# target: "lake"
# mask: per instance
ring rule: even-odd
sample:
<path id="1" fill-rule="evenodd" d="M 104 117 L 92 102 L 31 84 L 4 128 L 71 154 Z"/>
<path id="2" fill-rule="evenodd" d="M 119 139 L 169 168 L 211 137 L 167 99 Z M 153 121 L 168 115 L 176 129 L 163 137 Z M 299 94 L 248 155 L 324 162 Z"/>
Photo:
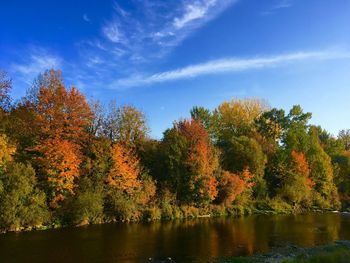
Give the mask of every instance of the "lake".
<path id="1" fill-rule="evenodd" d="M 135 223 L 121 223 L 90 226 L 18 233 L 9 233 L 0 235 L 0 262 L 24 262 L 28 263 L 51 262 L 77 263 L 82 262 L 131 262 L 148 262 L 148 258 L 165 258 L 170 257 L 176 262 L 206 262 L 211 259 L 221 256 L 229 256 L 250 255 L 255 253 L 266 252 L 276 247 L 292 244 L 308 247 L 324 244 L 337 240 L 350 239 L 350 215 L 335 213 L 327 213 L 323 214 L 312 213 L 300 215 L 256 215 L 240 218 L 205 218 L 189 220 L 179 220 L 167 222 Z"/>

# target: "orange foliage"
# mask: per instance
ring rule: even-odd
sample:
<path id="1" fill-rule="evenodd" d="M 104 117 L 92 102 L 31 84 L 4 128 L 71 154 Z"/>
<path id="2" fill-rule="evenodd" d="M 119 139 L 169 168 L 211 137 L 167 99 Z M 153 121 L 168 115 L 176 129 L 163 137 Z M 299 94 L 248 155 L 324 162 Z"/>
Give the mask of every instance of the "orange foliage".
<path id="1" fill-rule="evenodd" d="M 246 167 L 243 171 L 241 176 L 244 182 L 245 182 L 245 186 L 246 188 L 250 188 L 254 186 L 254 182 L 252 182 L 252 181 L 254 177 L 254 175 L 250 172 L 249 168 Z"/>
<path id="2" fill-rule="evenodd" d="M 109 173 L 107 180 L 109 184 L 117 188 L 125 191 L 129 194 L 133 193 L 137 189 L 141 186 L 141 184 L 138 178 L 141 172 L 139 159 L 136 157 L 132 149 L 127 148 L 119 143 L 115 143 L 112 148 L 112 159 L 114 163 L 112 168 Z"/>
<path id="3" fill-rule="evenodd" d="M 46 81 L 45 86 L 40 87 L 37 101 L 35 107 L 37 114 L 37 118 L 36 123 L 38 126 L 44 139 L 56 137 L 59 134 L 61 138 L 70 140 L 76 143 L 80 143 L 86 136 L 86 127 L 91 123 L 93 115 L 91 110 L 84 96 L 74 87 L 68 90 L 64 86 L 60 78 L 57 77 L 55 71 L 50 71 L 45 75 Z"/>
<path id="4" fill-rule="evenodd" d="M 295 169 L 300 173 L 304 175 L 309 175 L 310 171 L 308 163 L 303 153 L 295 152 L 297 151 L 292 151 L 291 153 L 293 160 L 293 161 L 295 165 Z"/>
<path id="5" fill-rule="evenodd" d="M 201 189 L 198 190 L 201 195 L 207 195 L 212 201 L 216 197 L 218 193 L 217 188 L 217 181 L 213 175 L 215 170 L 218 166 L 218 160 L 215 155 L 214 150 L 210 142 L 209 137 L 207 132 L 201 123 L 194 119 L 189 120 L 184 120 L 178 123 L 178 128 L 180 132 L 188 141 L 190 145 L 188 158 L 186 162 L 190 168 L 192 173 L 196 175 L 195 180 L 201 181 Z"/>
<path id="6" fill-rule="evenodd" d="M 52 207 L 58 207 L 57 201 L 62 201 L 66 193 L 73 193 L 74 187 L 75 189 L 74 179 L 79 176 L 79 166 L 81 162 L 76 153 L 76 146 L 68 141 L 56 138 L 54 139 L 49 139 L 42 147 L 43 152 L 44 156 L 43 160 L 47 175 L 48 175 L 48 181 L 53 191 L 54 198 L 51 202 Z"/>
<path id="7" fill-rule="evenodd" d="M 300 152 L 292 151 L 291 153 L 295 167 L 295 170 L 299 173 L 304 176 L 306 181 L 305 183 L 308 187 L 312 188 L 315 184 L 315 182 L 309 177 L 310 173 L 310 170 L 309 165 L 306 159 L 304 154 Z"/>
<path id="8" fill-rule="evenodd" d="M 227 171 L 223 171 L 220 183 L 220 199 L 226 203 L 226 205 L 230 205 L 236 198 L 239 195 L 245 190 L 245 182 L 238 175 L 231 173 Z"/>
<path id="9" fill-rule="evenodd" d="M 253 177 L 254 177 L 252 173 L 250 172 L 248 168 L 245 168 L 241 174 L 242 175 L 238 175 L 227 171 L 223 171 L 221 178 L 219 187 L 220 189 L 219 197 L 219 201 L 224 202 L 227 206 L 231 205 L 234 200 L 247 189 L 249 189 L 254 186 L 254 182 L 252 182 Z"/>
<path id="10" fill-rule="evenodd" d="M 203 178 L 203 186 L 199 191 L 202 196 L 208 195 L 209 199 L 213 200 L 217 197 L 218 193 L 218 188 L 217 190 L 218 183 L 215 177 L 211 176 L 207 176 Z"/>

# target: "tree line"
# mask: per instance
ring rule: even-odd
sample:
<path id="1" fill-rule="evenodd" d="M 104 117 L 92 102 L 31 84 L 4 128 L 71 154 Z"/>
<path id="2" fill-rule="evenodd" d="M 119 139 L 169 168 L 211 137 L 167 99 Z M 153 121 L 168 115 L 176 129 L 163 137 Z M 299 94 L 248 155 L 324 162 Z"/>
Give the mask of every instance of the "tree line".
<path id="1" fill-rule="evenodd" d="M 310 125 L 311 113 L 306 112 L 298 105 L 292 107 L 289 112 L 269 107 L 266 102 L 256 99 L 234 99 L 224 102 L 212 111 L 203 107 L 193 107 L 190 113 L 192 118 L 175 121 L 172 128 L 167 129 L 160 140 L 150 138 L 146 118 L 142 112 L 130 105 L 118 106 L 114 101 L 106 108 L 96 101 L 89 101 L 76 87 L 66 87 L 60 71 L 48 70 L 38 76 L 25 96 L 16 102 L 11 102 L 10 93 L 13 84 L 4 72 L 0 72 L 0 230 L 17 230 L 53 226 L 122 221 L 150 220 L 195 217 L 201 215 L 233 215 L 267 211 L 277 213 L 287 213 L 314 210 L 348 209 L 350 201 L 350 130 L 342 130 L 336 138 L 319 126 Z"/>

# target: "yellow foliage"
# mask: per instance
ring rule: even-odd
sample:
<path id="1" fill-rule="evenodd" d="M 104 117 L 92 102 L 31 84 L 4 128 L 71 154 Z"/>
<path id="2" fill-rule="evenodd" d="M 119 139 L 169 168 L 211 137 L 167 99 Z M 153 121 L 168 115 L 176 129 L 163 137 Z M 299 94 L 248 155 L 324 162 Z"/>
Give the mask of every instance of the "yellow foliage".
<path id="1" fill-rule="evenodd" d="M 13 145 L 11 145 L 6 135 L 4 134 L 0 134 L 0 165 L 4 164 L 4 163 L 12 160 L 12 156 L 16 151 L 16 147 Z"/>

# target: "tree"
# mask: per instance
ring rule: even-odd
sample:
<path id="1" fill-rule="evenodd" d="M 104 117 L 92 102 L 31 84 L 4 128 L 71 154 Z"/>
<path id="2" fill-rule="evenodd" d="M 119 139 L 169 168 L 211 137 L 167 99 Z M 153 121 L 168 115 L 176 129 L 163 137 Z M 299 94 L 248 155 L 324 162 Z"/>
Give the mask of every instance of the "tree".
<path id="1" fill-rule="evenodd" d="M 45 194 L 36 187 L 36 178 L 34 169 L 29 165 L 23 165 L 25 164 L 10 162 L 4 169 L 0 169 L 0 229 L 11 230 L 18 230 L 22 227 L 34 227 L 39 226 L 47 222 L 49 218 L 49 214 L 46 207 L 46 199 Z"/>
<path id="2" fill-rule="evenodd" d="M 259 144 L 255 139 L 244 136 L 234 137 L 229 141 L 223 142 L 221 146 L 222 152 L 222 168 L 227 171 L 237 174 L 242 173 L 247 167 L 254 175 L 254 183 L 255 181 L 254 192 L 255 196 L 262 197 L 266 195 L 266 183 L 264 179 L 264 173 L 266 162 L 266 157 L 262 150 L 262 148 Z"/>
<path id="3" fill-rule="evenodd" d="M 164 138 L 162 143 L 165 150 L 166 156 L 165 162 L 167 167 L 166 169 L 169 176 L 167 180 L 177 194 L 177 199 L 185 203 L 189 203 L 193 202 L 199 204 L 205 204 L 214 200 L 217 195 L 217 182 L 215 175 L 219 165 L 217 152 L 211 143 L 208 134 L 203 126 L 199 121 L 193 119 L 191 120 L 183 120 L 175 124 L 173 129 L 169 130 L 165 133 Z"/>
<path id="4" fill-rule="evenodd" d="M 303 153 L 292 151 L 291 153 L 289 166 L 290 168 L 285 170 L 285 174 L 283 180 L 283 184 L 279 191 L 279 195 L 287 200 L 291 204 L 295 207 L 300 205 L 306 208 L 310 207 L 312 203 L 312 198 L 313 188 L 315 184 L 310 177 L 310 170 L 309 165 Z"/>
<path id="5" fill-rule="evenodd" d="M 16 151 L 16 147 L 9 142 L 8 138 L 5 134 L 1 134 L 0 132 L 0 168 L 1 170 L 1 166 L 5 165 L 12 160 L 12 156 L 14 155 Z"/>
<path id="6" fill-rule="evenodd" d="M 87 135 L 87 129 L 91 123 L 93 115 L 88 103 L 83 95 L 75 88 L 66 89 L 63 83 L 59 72 L 53 70 L 45 72 L 44 77 L 43 86 L 40 86 L 35 102 L 32 106 L 37 115 L 36 123 L 40 131 L 40 137 L 42 140 L 56 137 L 58 134 L 62 139 L 69 140 L 80 146 L 86 139 Z"/>
<path id="7" fill-rule="evenodd" d="M 198 106 L 191 108 L 190 115 L 191 113 L 191 118 L 200 122 L 207 131 L 212 141 L 216 142 L 219 133 L 218 128 L 218 122 L 217 118 L 218 116 L 216 113 L 215 115 L 209 110 L 203 107 L 196 107 Z"/>
<path id="8" fill-rule="evenodd" d="M 286 130 L 283 135 L 282 140 L 285 147 L 290 150 L 294 150 L 300 152 L 307 152 L 309 141 L 309 137 L 307 133 L 309 127 L 308 123 L 311 118 L 312 114 L 310 113 L 304 113 L 302 109 L 299 105 L 294 105 L 287 116 Z"/>
<path id="9" fill-rule="evenodd" d="M 309 134 L 309 140 L 310 144 L 309 148 L 306 153 L 306 157 L 310 166 L 310 175 L 311 179 L 315 182 L 315 189 L 317 196 L 316 195 L 318 205 L 323 208 L 339 208 L 339 199 L 337 190 L 334 181 L 333 167 L 330 158 L 323 149 L 320 144 L 318 134 L 316 129 L 310 129 Z"/>
<path id="10" fill-rule="evenodd" d="M 348 130 L 341 130 L 338 135 L 338 140 L 340 140 L 343 144 L 346 150 L 350 150 L 350 129 L 346 129 Z"/>
<path id="11" fill-rule="evenodd" d="M 218 106 L 218 107 L 214 112 L 214 118 L 216 118 L 218 123 L 219 136 L 219 140 L 224 141 L 231 140 L 233 136 L 248 135 L 255 130 L 255 122 L 258 117 L 268 108 L 264 102 L 260 100 L 254 99 L 248 99 L 242 100 L 238 99 L 234 99 L 229 102 L 225 102 Z"/>
<path id="12" fill-rule="evenodd" d="M 232 173 L 227 171 L 223 171 L 220 178 L 219 187 L 219 192 L 217 200 L 220 203 L 224 203 L 228 207 L 230 207 L 237 197 L 241 194 L 246 190 L 251 188 L 254 184 L 252 181 L 253 177 L 248 169 L 244 169 L 241 175 Z"/>
<path id="13" fill-rule="evenodd" d="M 0 70 L 0 111 L 8 111 L 10 106 L 10 101 L 11 101 L 9 93 L 10 93 L 12 87 L 12 83 L 10 79 L 9 79 L 4 71 Z"/>
<path id="14" fill-rule="evenodd" d="M 128 146 L 134 148 L 140 145 L 145 139 L 149 131 L 147 124 L 145 115 L 132 106 L 124 106 L 120 108 L 116 107 L 115 103 L 111 103 L 110 110 L 105 125 L 105 134 L 114 142 L 118 142 Z"/>
<path id="15" fill-rule="evenodd" d="M 129 195 L 134 193 L 138 189 L 141 187 L 141 183 L 139 179 L 141 172 L 140 162 L 138 157 L 137 157 L 132 149 L 126 147 L 120 143 L 115 143 L 112 148 L 111 157 L 112 155 L 113 165 L 108 175 L 107 179 L 107 183 L 119 190 L 125 191 Z"/>
<path id="16" fill-rule="evenodd" d="M 274 108 L 270 110 L 263 113 L 257 118 L 255 122 L 257 127 L 257 131 L 263 136 L 271 140 L 276 143 L 277 142 L 281 139 L 283 133 L 286 128 L 286 127 L 288 120 L 283 109 L 278 109 Z"/>
<path id="17" fill-rule="evenodd" d="M 51 207 L 56 208 L 60 207 L 60 202 L 64 200 L 67 195 L 73 194 L 76 186 L 75 182 L 75 178 L 79 177 L 80 173 L 79 168 L 81 161 L 77 154 L 77 146 L 66 140 L 58 138 L 46 140 L 41 149 L 44 155 L 41 159 L 42 167 L 44 173 L 47 177 L 47 181 L 51 194 L 52 198 L 50 202 Z"/>

